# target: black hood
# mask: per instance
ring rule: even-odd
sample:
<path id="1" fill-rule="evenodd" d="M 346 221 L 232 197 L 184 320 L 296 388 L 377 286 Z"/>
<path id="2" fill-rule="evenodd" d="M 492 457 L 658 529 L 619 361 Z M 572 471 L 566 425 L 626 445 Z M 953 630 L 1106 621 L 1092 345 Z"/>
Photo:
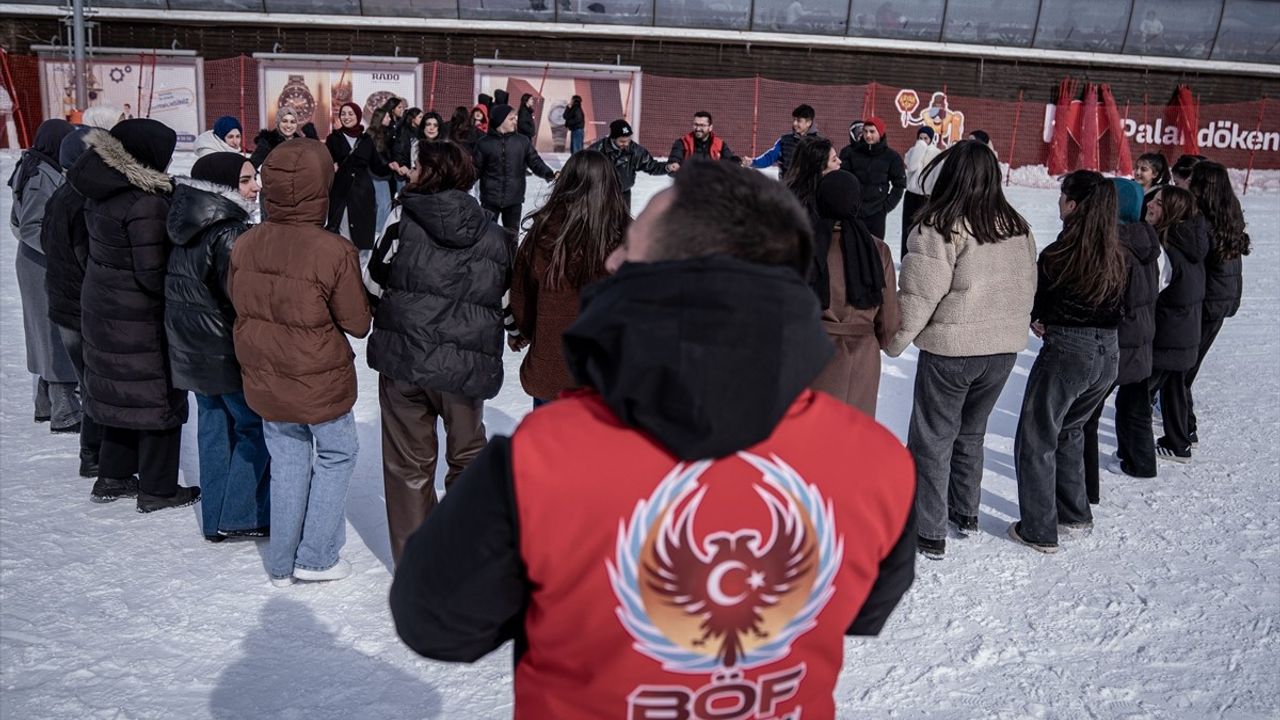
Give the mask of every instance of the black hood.
<path id="1" fill-rule="evenodd" d="M 87 149 L 67 172 L 67 179 L 80 194 L 91 200 L 101 201 L 131 189 L 136 189 L 152 194 L 168 194 L 172 189 L 171 178 L 163 172 L 154 169 L 133 157 L 120 140 L 103 130 L 92 129 L 84 137 Z"/>
<path id="2" fill-rule="evenodd" d="M 475 246 L 489 229 L 490 221 L 474 198 L 462 191 L 449 190 L 440 193 L 426 194 L 407 192 L 401 196 L 402 212 L 426 232 L 439 245 L 454 248 L 464 248 Z"/>
<path id="3" fill-rule="evenodd" d="M 237 221 L 248 225 L 253 206 L 233 188 L 190 178 L 178 178 L 176 190 L 173 195 L 167 220 L 167 232 L 172 243 L 182 246 L 188 245 L 210 227 L 223 221 Z"/>
<path id="4" fill-rule="evenodd" d="M 1139 264 L 1146 265 L 1157 261 L 1160 255 L 1161 249 L 1155 229 L 1149 224 L 1141 222 L 1118 225 L 1118 234 L 1121 244 L 1134 260 Z"/>
<path id="5" fill-rule="evenodd" d="M 1191 219 L 1181 222 L 1169 229 L 1166 239 L 1167 243 L 1179 250 L 1188 261 L 1194 264 L 1202 263 L 1208 255 L 1210 248 L 1207 223 L 1202 216 L 1197 216 Z"/>
<path id="6" fill-rule="evenodd" d="M 723 457 L 767 439 L 793 402 L 826 366 L 834 350 L 820 322 L 820 309 L 813 293 L 794 270 L 753 264 L 721 255 L 690 260 L 625 265 L 616 275 L 584 290 L 579 318 L 564 335 L 565 358 L 577 382 L 600 392 L 605 402 L 626 425 L 648 432 L 664 447 L 683 460 Z"/>

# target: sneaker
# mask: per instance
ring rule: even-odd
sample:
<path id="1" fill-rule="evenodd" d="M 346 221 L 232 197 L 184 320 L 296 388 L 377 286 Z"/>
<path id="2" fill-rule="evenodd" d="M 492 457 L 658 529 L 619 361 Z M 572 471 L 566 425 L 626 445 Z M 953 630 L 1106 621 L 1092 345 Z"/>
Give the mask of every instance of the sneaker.
<path id="1" fill-rule="evenodd" d="M 219 535 L 225 538 L 270 538 L 270 530 L 269 526 L 262 526 L 262 527 L 239 530 L 223 531 L 219 531 Z"/>
<path id="2" fill-rule="evenodd" d="M 88 455 L 82 452 L 80 458 L 79 475 L 83 478 L 97 478 L 99 473 L 99 466 L 97 457 L 94 455 Z"/>
<path id="3" fill-rule="evenodd" d="M 216 544 L 223 542 L 228 538 L 220 534 L 215 534 L 213 535 L 205 535 L 204 538 L 206 541 L 211 543 Z"/>
<path id="4" fill-rule="evenodd" d="M 91 501 L 97 503 L 107 503 L 123 498 L 132 498 L 138 496 L 138 479 L 136 475 L 125 479 L 113 478 L 98 478 L 91 491 Z"/>
<path id="5" fill-rule="evenodd" d="M 1190 444 L 1193 449 L 1197 448 L 1199 444 L 1198 435 L 1198 431 L 1193 430 L 1189 433 L 1188 437 Z"/>
<path id="6" fill-rule="evenodd" d="M 294 579 L 291 575 L 286 577 L 278 578 L 270 578 L 270 582 L 274 587 L 281 588 L 290 586 L 294 583 Z"/>
<path id="7" fill-rule="evenodd" d="M 139 493 L 137 499 L 137 512 L 144 514 L 166 509 L 186 507 L 198 501 L 200 497 L 200 487 L 179 487 L 176 493 L 171 496 L 162 496 Z"/>
<path id="8" fill-rule="evenodd" d="M 328 581 L 344 579 L 352 573 L 352 567 L 348 560 L 340 558 L 335 565 L 325 570 L 314 570 L 299 568 L 295 568 L 293 577 L 298 580 L 315 582 L 320 581 Z"/>
<path id="9" fill-rule="evenodd" d="M 1015 522 L 1010 525 L 1008 529 L 1008 536 L 1017 543 L 1027 546 L 1039 552 L 1047 554 L 1053 554 L 1058 552 L 1059 548 L 1056 543 L 1037 543 L 1029 541 L 1022 537 L 1019 530 L 1020 522 Z"/>
<path id="10" fill-rule="evenodd" d="M 1059 522 L 1058 527 L 1061 529 L 1065 529 L 1074 533 L 1086 533 L 1092 530 L 1094 525 L 1093 521 L 1086 521 L 1082 522 Z"/>
<path id="11" fill-rule="evenodd" d="M 1182 464 L 1190 463 L 1193 458 L 1189 449 L 1181 453 L 1158 441 L 1155 450 L 1157 459 Z"/>
<path id="12" fill-rule="evenodd" d="M 945 554 L 945 539 L 934 540 L 917 536 L 917 549 L 919 553 L 930 559 L 939 560 L 943 558 Z"/>
<path id="13" fill-rule="evenodd" d="M 963 515 L 955 513 L 948 513 L 948 520 L 957 527 L 961 532 L 975 532 L 979 530 L 978 517 L 976 516 Z"/>

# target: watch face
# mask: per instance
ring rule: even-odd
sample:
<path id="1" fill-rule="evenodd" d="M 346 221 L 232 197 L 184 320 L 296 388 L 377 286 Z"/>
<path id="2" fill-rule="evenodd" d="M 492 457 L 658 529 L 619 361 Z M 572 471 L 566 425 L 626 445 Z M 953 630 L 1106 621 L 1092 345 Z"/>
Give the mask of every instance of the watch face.
<path id="1" fill-rule="evenodd" d="M 378 91 L 371 94 L 367 99 L 364 105 L 364 118 L 367 120 L 372 117 L 373 113 L 390 99 L 397 96 L 394 92 L 386 91 Z"/>
<path id="2" fill-rule="evenodd" d="M 564 125 L 564 113 L 566 108 L 563 103 L 557 103 L 551 107 L 548 113 L 548 120 L 551 125 L 556 126 Z"/>
<path id="3" fill-rule="evenodd" d="M 289 75 L 289 81 L 282 90 L 278 99 L 278 108 L 291 108 L 297 113 L 299 124 L 304 124 L 313 120 L 315 105 L 315 99 L 306 85 L 301 75 Z"/>

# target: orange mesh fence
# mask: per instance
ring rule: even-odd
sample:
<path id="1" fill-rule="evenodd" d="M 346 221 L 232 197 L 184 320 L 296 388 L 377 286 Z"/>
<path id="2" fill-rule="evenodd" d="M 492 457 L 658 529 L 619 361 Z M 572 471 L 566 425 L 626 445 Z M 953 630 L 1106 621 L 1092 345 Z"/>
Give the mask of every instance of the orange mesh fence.
<path id="1" fill-rule="evenodd" d="M 43 120 L 39 75 L 39 64 L 36 57 L 9 54 L 0 49 L 0 85 L 10 101 L 3 109 L 3 116 L 0 121 L 0 148 L 13 149 L 28 146 L 35 136 L 35 130 Z M 8 127 L 10 122 L 14 124 L 11 132 Z"/>
<path id="2" fill-rule="evenodd" d="M 238 57 L 204 62 L 204 112 L 205 128 L 211 128 L 218 117 L 231 116 L 239 119 L 243 129 L 244 147 L 245 151 L 252 151 L 254 138 L 261 126 L 259 116 L 259 87 L 258 60 L 243 55 Z"/>

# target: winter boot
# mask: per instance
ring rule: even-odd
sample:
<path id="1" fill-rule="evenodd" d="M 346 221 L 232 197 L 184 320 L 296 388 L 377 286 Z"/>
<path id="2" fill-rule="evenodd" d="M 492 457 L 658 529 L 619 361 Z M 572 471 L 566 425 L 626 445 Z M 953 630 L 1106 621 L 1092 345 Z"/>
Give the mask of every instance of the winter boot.
<path id="1" fill-rule="evenodd" d="M 930 559 L 941 560 L 945 554 L 945 539 L 933 540 L 918 536 L 917 539 L 917 549 L 919 553 Z"/>
<path id="2" fill-rule="evenodd" d="M 1020 544 L 1025 545 L 1039 552 L 1047 554 L 1053 554 L 1058 552 L 1059 546 L 1055 543 L 1040 543 L 1027 540 L 1020 534 L 1020 522 L 1015 522 L 1010 525 L 1008 531 L 1008 535 L 1011 539 Z"/>
<path id="3" fill-rule="evenodd" d="M 123 479 L 102 477 L 97 479 L 91 491 L 91 501 L 98 503 L 107 503 L 123 498 L 132 498 L 138 495 L 138 479 L 136 475 Z"/>
<path id="4" fill-rule="evenodd" d="M 166 509 L 183 507 L 191 505 L 198 501 L 200 496 L 200 487 L 179 487 L 176 493 L 171 496 L 159 496 L 139 492 L 137 498 L 137 512 L 144 514 Z"/>
<path id="5" fill-rule="evenodd" d="M 98 454 L 88 449 L 81 449 L 80 454 L 80 458 L 79 475 L 84 478 L 97 478 L 99 471 L 99 467 Z"/>
<path id="6" fill-rule="evenodd" d="M 975 532 L 979 530 L 978 516 L 964 515 L 950 511 L 948 514 L 949 521 L 957 527 L 962 532 Z"/>

